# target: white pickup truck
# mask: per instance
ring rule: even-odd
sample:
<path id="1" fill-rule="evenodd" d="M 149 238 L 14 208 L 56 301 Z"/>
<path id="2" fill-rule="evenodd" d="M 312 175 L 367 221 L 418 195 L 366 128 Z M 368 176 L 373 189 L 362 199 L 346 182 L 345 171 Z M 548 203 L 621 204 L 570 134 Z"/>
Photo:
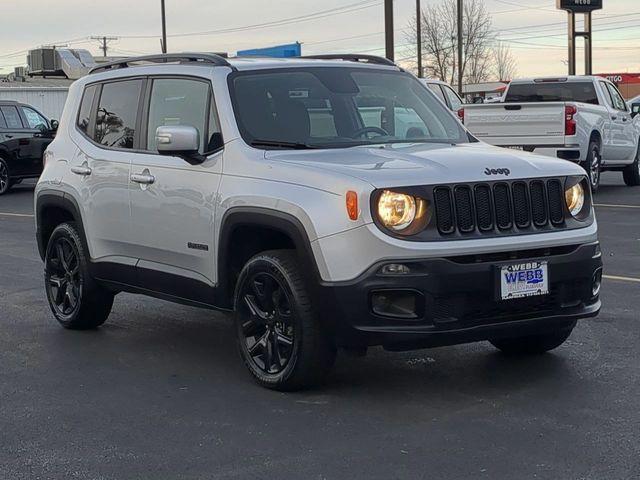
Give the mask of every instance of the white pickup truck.
<path id="1" fill-rule="evenodd" d="M 480 140 L 493 145 L 514 148 L 569 160 L 581 164 L 589 174 L 593 191 L 598 190 L 601 170 L 623 171 L 625 183 L 630 186 L 640 185 L 639 143 L 640 135 L 640 119 L 627 105 L 615 85 L 604 78 L 592 76 L 572 76 L 570 77 L 513 80 L 509 85 L 502 103 L 465 105 L 459 113 L 469 131 Z"/>

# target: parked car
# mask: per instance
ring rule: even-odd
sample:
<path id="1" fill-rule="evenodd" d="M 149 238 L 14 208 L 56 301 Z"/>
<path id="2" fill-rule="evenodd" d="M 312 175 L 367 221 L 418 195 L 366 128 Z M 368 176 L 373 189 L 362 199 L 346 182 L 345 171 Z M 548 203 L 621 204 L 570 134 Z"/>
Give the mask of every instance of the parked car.
<path id="1" fill-rule="evenodd" d="M 369 346 L 380 345 L 394 351 L 488 340 L 505 352 L 524 354 L 549 351 L 567 340 L 578 319 L 598 315 L 602 262 L 588 180 L 581 167 L 565 161 L 508 151 L 476 141 L 438 98 L 409 73 L 384 58 L 344 55 L 291 59 L 226 59 L 212 54 L 172 54 L 123 60 L 98 67 L 71 86 L 58 133 L 47 151 L 47 161 L 35 193 L 38 248 L 45 265 L 45 292 L 54 316 L 65 328 L 90 329 L 105 323 L 117 292 L 132 292 L 201 307 L 233 312 L 240 356 L 255 379 L 265 387 L 288 391 L 317 383 L 330 371 L 339 347 L 363 354 Z"/>
<path id="2" fill-rule="evenodd" d="M 588 172 L 592 189 L 597 191 L 600 181 L 600 172 L 606 170 L 623 172 L 625 184 L 632 186 L 640 185 L 640 123 L 624 101 L 616 86 L 605 78 L 590 76 L 573 76 L 571 77 L 526 79 L 512 81 L 507 88 L 503 103 L 491 105 L 470 105 L 464 107 L 464 124 L 478 139 L 494 145 L 519 149 L 560 158 L 578 163 Z"/>
<path id="3" fill-rule="evenodd" d="M 444 102 L 450 110 L 457 113 L 464 103 L 464 102 L 451 86 L 445 82 L 434 79 L 420 79 L 440 100 Z"/>
<path id="4" fill-rule="evenodd" d="M 0 195 L 4 194 L 14 185 L 20 184 L 24 178 L 38 178 L 43 169 L 43 153 L 52 140 L 57 122 L 51 122 L 32 106 L 12 101 L 0 100 Z"/>

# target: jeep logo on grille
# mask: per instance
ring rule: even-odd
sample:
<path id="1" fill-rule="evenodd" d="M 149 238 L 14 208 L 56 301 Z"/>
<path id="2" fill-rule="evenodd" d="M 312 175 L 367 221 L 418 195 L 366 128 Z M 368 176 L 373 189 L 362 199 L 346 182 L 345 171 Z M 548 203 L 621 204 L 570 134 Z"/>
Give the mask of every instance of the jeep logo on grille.
<path id="1" fill-rule="evenodd" d="M 506 168 L 502 168 L 494 169 L 486 168 L 484 172 L 487 175 L 502 175 L 509 176 L 510 174 L 510 170 Z"/>

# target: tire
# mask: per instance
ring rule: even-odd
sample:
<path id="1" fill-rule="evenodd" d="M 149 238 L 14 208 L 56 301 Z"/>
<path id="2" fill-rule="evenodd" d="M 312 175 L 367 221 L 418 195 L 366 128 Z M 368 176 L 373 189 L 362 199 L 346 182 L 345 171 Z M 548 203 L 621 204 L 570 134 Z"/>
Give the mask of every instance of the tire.
<path id="1" fill-rule="evenodd" d="M 593 193 L 597 192 L 600 184 L 601 172 L 601 160 L 600 147 L 598 141 L 592 141 L 589 143 L 587 159 L 581 163 L 589 178 L 591 189 Z"/>
<path id="2" fill-rule="evenodd" d="M 568 339 L 574 328 L 559 330 L 553 333 L 520 337 L 499 339 L 491 340 L 492 345 L 506 354 L 513 355 L 530 355 L 541 354 L 552 350 L 560 346 Z"/>
<path id="3" fill-rule="evenodd" d="M 62 326 L 69 329 L 83 330 L 96 328 L 104 323 L 110 314 L 114 298 L 113 294 L 96 283 L 89 273 L 89 258 L 75 223 L 69 222 L 57 226 L 51 236 L 47 246 L 45 258 L 45 289 L 50 307 L 55 317 Z"/>
<path id="4" fill-rule="evenodd" d="M 624 181 L 627 186 L 640 186 L 640 145 L 634 162 L 623 170 L 623 177 Z"/>
<path id="5" fill-rule="evenodd" d="M 9 190 L 11 186 L 11 182 L 9 170 L 7 162 L 2 158 L 0 156 L 0 195 L 4 194 Z"/>
<path id="6" fill-rule="evenodd" d="M 336 351 L 313 309 L 294 251 L 275 250 L 261 253 L 250 259 L 241 271 L 236 288 L 234 303 L 235 310 L 234 319 L 237 343 L 242 360 L 255 380 L 263 387 L 281 391 L 292 391 L 317 385 L 323 381 L 333 366 L 336 358 Z"/>

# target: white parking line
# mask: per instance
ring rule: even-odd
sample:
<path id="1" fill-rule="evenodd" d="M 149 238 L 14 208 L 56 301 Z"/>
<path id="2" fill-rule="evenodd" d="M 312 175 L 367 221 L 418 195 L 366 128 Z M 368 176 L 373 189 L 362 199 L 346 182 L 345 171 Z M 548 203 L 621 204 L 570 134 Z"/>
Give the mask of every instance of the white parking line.
<path id="1" fill-rule="evenodd" d="M 24 214 L 16 213 L 4 212 L 0 212 L 0 216 L 19 217 L 29 218 L 33 218 L 35 216 L 32 214 Z"/>
<path id="2" fill-rule="evenodd" d="M 604 204 L 595 204 L 595 207 L 599 207 L 618 208 L 625 208 L 636 209 L 640 209 L 640 205 L 630 205 Z"/>
<path id="3" fill-rule="evenodd" d="M 607 275 L 603 275 L 603 278 L 611 280 L 621 281 L 625 282 L 640 283 L 640 278 L 636 278 L 620 276 Z"/>

